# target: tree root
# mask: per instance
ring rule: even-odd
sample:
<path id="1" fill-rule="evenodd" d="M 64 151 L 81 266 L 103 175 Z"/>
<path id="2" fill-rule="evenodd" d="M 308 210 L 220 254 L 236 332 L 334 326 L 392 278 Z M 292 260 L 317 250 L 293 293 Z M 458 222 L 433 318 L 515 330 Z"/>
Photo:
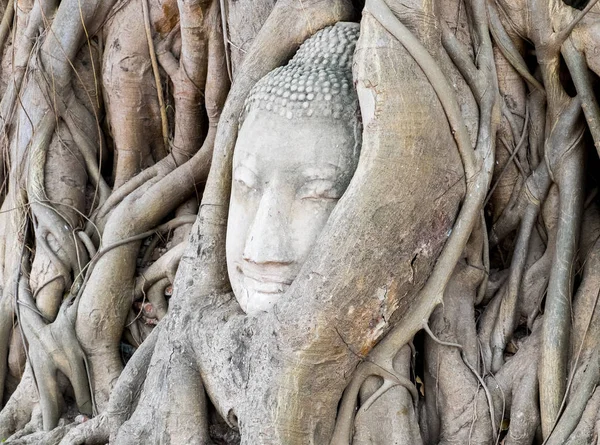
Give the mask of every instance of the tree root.
<path id="1" fill-rule="evenodd" d="M 60 401 L 60 393 L 56 376 L 57 370 L 65 375 L 72 384 L 78 408 L 83 413 L 89 415 L 96 411 L 91 386 L 91 382 L 87 360 L 75 335 L 73 323 L 66 310 L 67 305 L 63 305 L 62 309 L 53 323 L 47 325 L 35 312 L 29 310 L 21 316 L 23 327 L 29 346 L 29 356 L 34 373 L 40 396 L 40 401 L 44 430 L 48 431 L 56 427 L 61 414 L 59 405 Z M 20 281 L 19 299 L 35 307 L 35 303 L 24 279 Z"/>
<path id="2" fill-rule="evenodd" d="M 366 412 L 372 404 L 387 391 L 396 386 L 403 386 L 410 394 L 414 404 L 416 404 L 418 397 L 418 393 L 413 382 L 393 370 L 393 366 L 390 366 L 391 371 L 382 367 L 375 363 L 368 361 L 364 361 L 356 368 L 351 381 L 344 392 L 342 403 L 339 410 L 334 434 L 329 445 L 346 445 L 352 443 L 352 434 L 354 429 L 355 405 L 358 398 L 359 392 L 365 381 L 371 377 L 378 377 L 384 381 L 374 394 L 373 394 L 363 403 L 359 409 Z"/>
<path id="3" fill-rule="evenodd" d="M 480 73 L 464 55 L 446 31 L 444 35 L 443 44 L 455 60 L 457 65 L 480 100 L 483 125 L 480 129 L 477 145 L 479 149 L 475 152 L 479 157 L 474 157 L 459 108 L 456 104 L 455 94 L 437 64 L 422 45 L 393 14 L 382 0 L 370 0 L 366 7 L 392 35 L 400 41 L 420 65 L 438 95 L 457 138 L 457 143 L 465 171 L 467 186 L 466 197 L 452 232 L 441 254 L 433 271 L 414 304 L 394 329 L 371 351 L 368 360 L 384 370 L 390 372 L 391 361 L 401 347 L 408 343 L 418 330 L 424 326 L 434 308 L 441 302 L 444 290 L 470 236 L 473 228 L 479 217 L 491 179 L 493 168 L 493 155 L 494 137 L 497 119 L 494 115 L 497 91 L 488 91 L 489 85 L 484 79 L 487 74 Z M 341 401 L 338 421 L 331 444 L 341 445 L 350 443 L 351 422 L 357 393 L 359 387 L 354 378 Z M 493 65 L 492 60 L 486 62 Z"/>
<path id="4" fill-rule="evenodd" d="M 546 309 L 543 326 L 540 380 L 540 395 L 543 433 L 545 438 L 550 434 L 551 426 L 559 414 L 559 409 L 565 390 L 567 372 L 570 325 L 571 321 L 570 307 L 576 252 L 583 209 L 584 154 L 581 146 L 575 146 L 572 152 L 566 155 L 558 169 L 557 176 L 560 198 L 560 218 L 559 218 L 555 253 L 548 286 L 548 293 L 546 299 Z"/>

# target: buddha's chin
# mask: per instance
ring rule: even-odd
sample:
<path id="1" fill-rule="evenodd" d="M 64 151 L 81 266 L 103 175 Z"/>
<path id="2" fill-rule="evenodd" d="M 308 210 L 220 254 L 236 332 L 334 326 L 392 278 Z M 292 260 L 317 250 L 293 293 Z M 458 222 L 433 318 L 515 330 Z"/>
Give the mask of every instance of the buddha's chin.
<path id="1" fill-rule="evenodd" d="M 261 283 L 260 289 L 253 288 L 253 286 L 247 286 L 242 291 L 243 297 L 238 299 L 241 307 L 244 312 L 249 315 L 258 315 L 258 314 L 270 311 L 273 306 L 279 301 L 289 286 L 285 284 L 275 283 L 272 287 L 263 285 L 266 283 Z"/>

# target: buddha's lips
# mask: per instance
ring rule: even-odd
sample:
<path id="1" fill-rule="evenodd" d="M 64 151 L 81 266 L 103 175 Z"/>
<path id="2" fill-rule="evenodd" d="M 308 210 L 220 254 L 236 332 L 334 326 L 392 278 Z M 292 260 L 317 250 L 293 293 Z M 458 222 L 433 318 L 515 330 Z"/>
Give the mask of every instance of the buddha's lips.
<path id="1" fill-rule="evenodd" d="M 238 266 L 238 269 L 244 277 L 247 286 L 256 292 L 265 293 L 283 293 L 289 286 L 292 283 L 293 279 L 283 277 L 279 274 L 269 273 L 264 273 L 258 270 L 251 270 L 257 268 Z"/>

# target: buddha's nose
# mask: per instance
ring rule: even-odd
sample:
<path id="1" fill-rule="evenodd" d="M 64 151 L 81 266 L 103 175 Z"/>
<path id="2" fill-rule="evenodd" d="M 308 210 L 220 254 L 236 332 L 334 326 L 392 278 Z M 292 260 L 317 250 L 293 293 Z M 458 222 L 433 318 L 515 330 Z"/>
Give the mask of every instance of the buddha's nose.
<path id="1" fill-rule="evenodd" d="M 281 191 L 269 190 L 262 197 L 253 222 L 247 236 L 243 256 L 244 260 L 258 264 L 288 265 L 293 262 L 294 257 L 287 214 L 287 207 Z"/>

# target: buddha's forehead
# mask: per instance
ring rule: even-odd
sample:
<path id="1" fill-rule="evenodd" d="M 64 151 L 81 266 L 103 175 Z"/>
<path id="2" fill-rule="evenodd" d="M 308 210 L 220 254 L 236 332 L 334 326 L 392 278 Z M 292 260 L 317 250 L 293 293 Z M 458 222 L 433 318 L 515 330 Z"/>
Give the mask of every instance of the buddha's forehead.
<path id="1" fill-rule="evenodd" d="M 256 110 L 250 113 L 240 129 L 234 155 L 234 166 L 243 165 L 257 172 L 280 169 L 288 170 L 333 167 L 343 170 L 353 169 L 359 154 L 356 130 L 351 123 L 341 120 L 317 118 L 300 118 L 291 120 Z"/>

